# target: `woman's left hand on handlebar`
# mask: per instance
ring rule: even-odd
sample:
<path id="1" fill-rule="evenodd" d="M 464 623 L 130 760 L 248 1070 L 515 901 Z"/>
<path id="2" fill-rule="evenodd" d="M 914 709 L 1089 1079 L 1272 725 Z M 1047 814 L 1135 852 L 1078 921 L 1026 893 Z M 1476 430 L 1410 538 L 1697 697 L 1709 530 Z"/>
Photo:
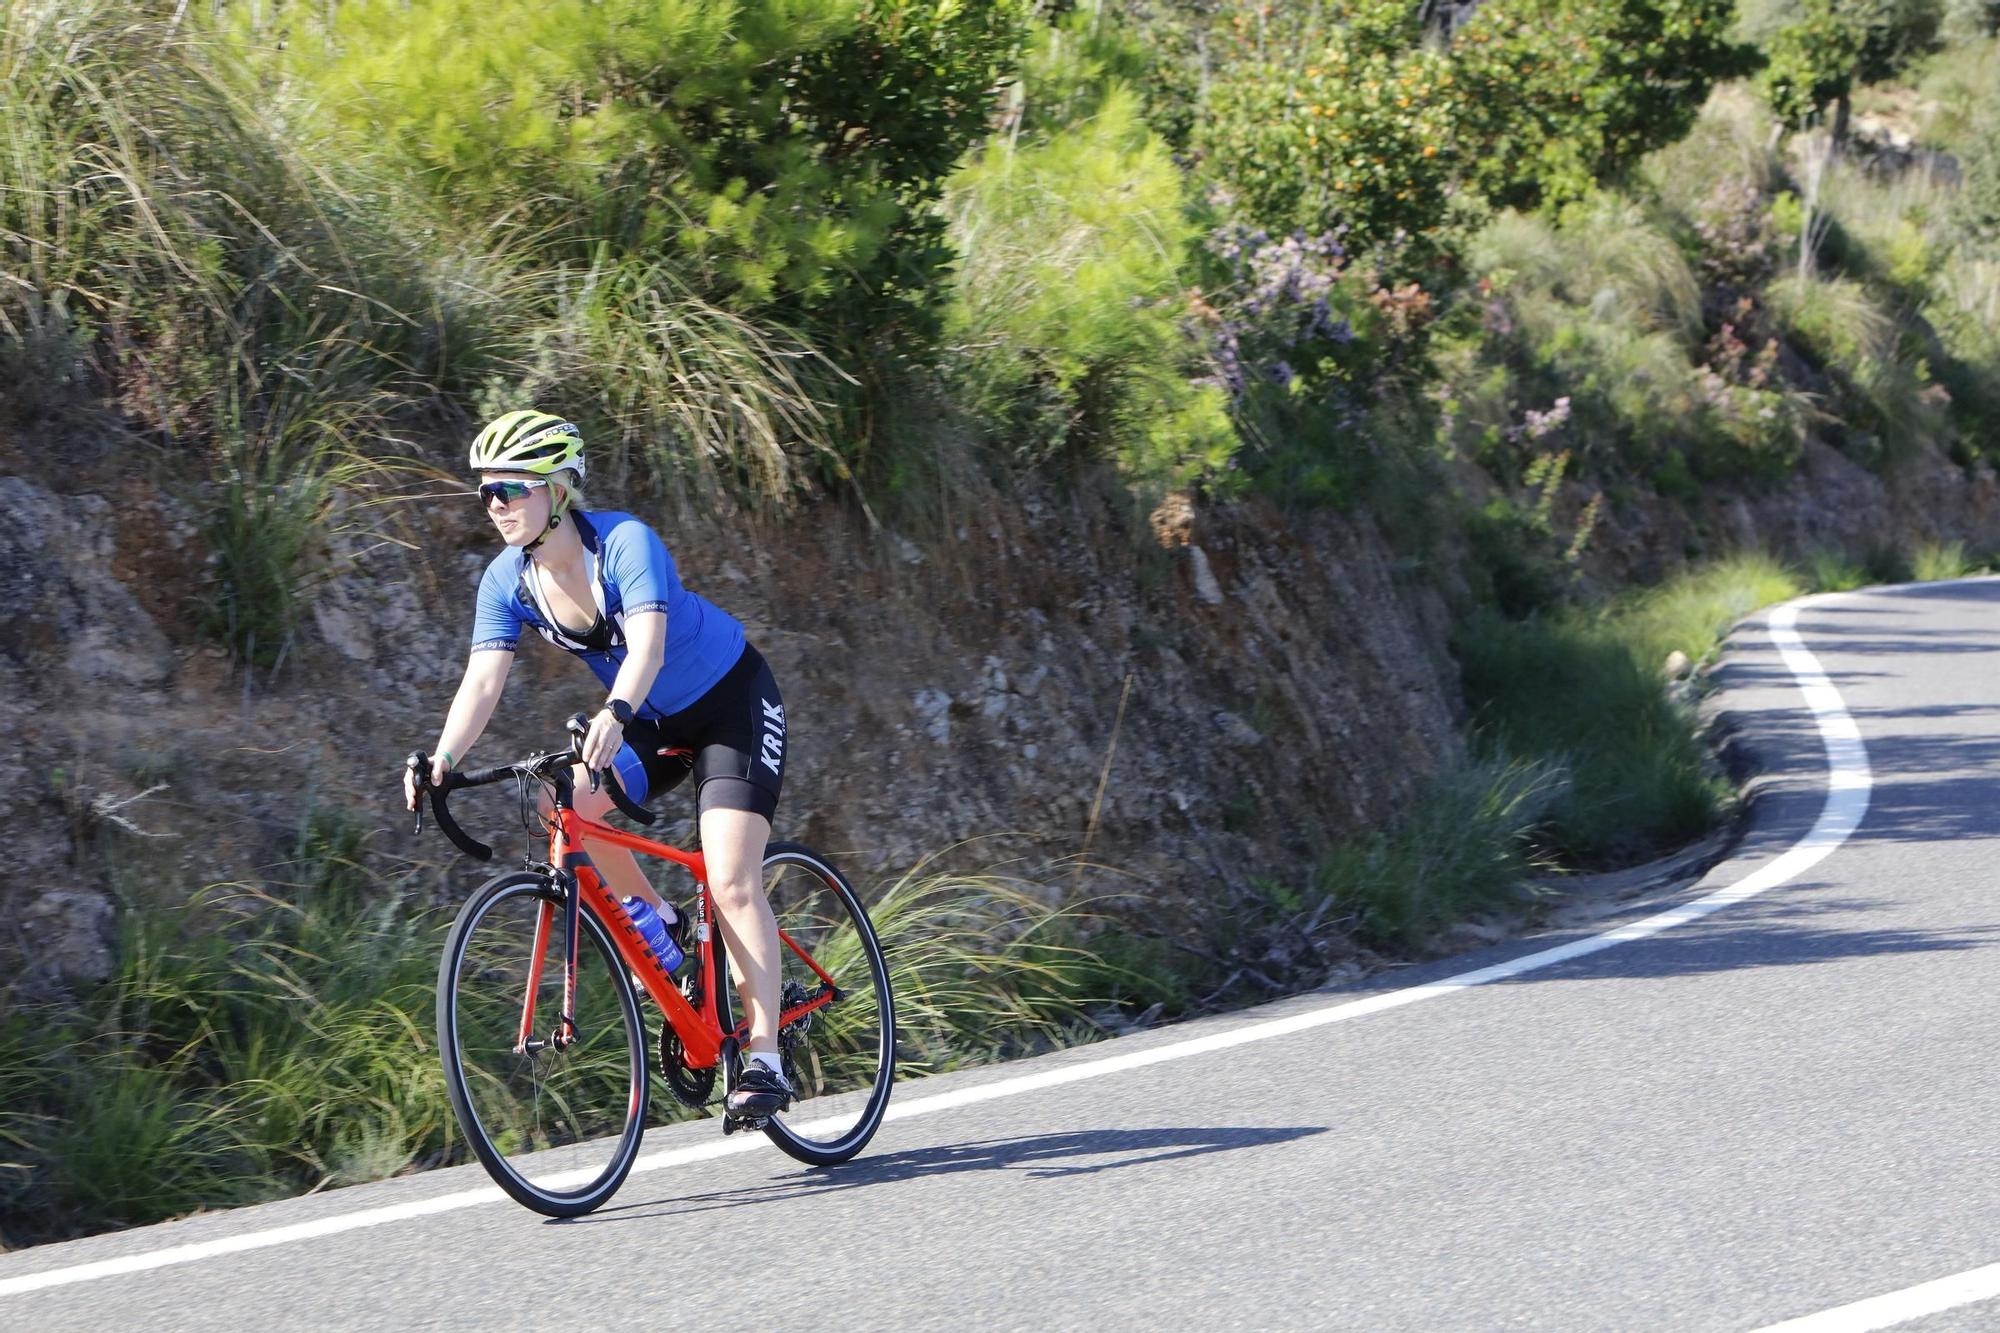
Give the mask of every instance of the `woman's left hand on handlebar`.
<path id="1" fill-rule="evenodd" d="M 592 719 L 581 750 L 582 759 L 586 767 L 592 770 L 602 770 L 609 766 L 623 743 L 623 729 L 608 710 L 599 711 Z"/>

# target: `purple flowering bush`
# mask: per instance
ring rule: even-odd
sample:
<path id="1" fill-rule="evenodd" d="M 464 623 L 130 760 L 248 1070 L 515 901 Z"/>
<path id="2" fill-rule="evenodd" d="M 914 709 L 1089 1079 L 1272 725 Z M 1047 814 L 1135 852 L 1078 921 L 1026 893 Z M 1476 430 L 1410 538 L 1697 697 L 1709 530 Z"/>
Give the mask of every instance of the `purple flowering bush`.
<path id="1" fill-rule="evenodd" d="M 1301 232 L 1279 238 L 1242 223 L 1229 223 L 1211 232 L 1205 245 L 1224 273 L 1221 285 L 1204 300 L 1203 315 L 1215 383 L 1239 401 L 1253 384 L 1269 383 L 1289 392 L 1311 390 L 1329 380 L 1349 382 L 1368 373 L 1374 349 L 1356 334 L 1356 319 L 1367 322 L 1367 308 L 1357 277 L 1349 272 L 1346 251 L 1335 231 L 1311 237 Z"/>
<path id="2" fill-rule="evenodd" d="M 1373 264 L 1355 263 L 1342 230 L 1278 235 L 1234 219 L 1213 228 L 1204 239 L 1207 284 L 1189 300 L 1188 327 L 1204 349 L 1210 366 L 1203 380 L 1226 394 L 1241 433 L 1252 447 L 1249 468 L 1267 488 L 1289 496 L 1339 502 L 1352 498 L 1377 449 L 1370 420 L 1395 382 L 1419 366 L 1433 311 L 1432 296 L 1415 283 L 1384 288 Z M 1210 205 L 1226 213 L 1236 200 L 1219 187 L 1210 193 Z"/>

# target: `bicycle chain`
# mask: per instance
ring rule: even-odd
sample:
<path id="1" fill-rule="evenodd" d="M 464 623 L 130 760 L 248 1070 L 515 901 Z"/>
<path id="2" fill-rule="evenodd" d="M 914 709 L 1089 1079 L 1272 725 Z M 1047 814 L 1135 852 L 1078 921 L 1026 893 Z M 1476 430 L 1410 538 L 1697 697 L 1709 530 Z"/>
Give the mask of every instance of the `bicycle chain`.
<path id="1" fill-rule="evenodd" d="M 689 1108 L 699 1110 L 707 1106 L 713 1098 L 716 1080 L 716 1066 L 696 1070 L 688 1067 L 683 1058 L 683 1046 L 671 1023 L 664 1023 L 660 1041 L 660 1059 L 663 1078 L 675 1098 Z M 700 984 L 693 971 L 681 981 L 680 988 L 685 999 L 698 1010 L 700 1005 Z"/>
<path id="2" fill-rule="evenodd" d="M 688 1067 L 683 1060 L 683 1045 L 671 1024 L 664 1024 L 660 1041 L 660 1059 L 663 1078 L 676 1099 L 692 1109 L 703 1109 L 714 1099 L 717 1066 L 697 1070 Z M 782 1028 L 779 1035 L 781 1058 L 791 1081 L 798 1087 L 796 1052 L 813 1027 L 816 1014 L 810 1012 Z M 804 987 L 795 980 L 787 980 L 781 990 L 781 1008 L 789 1008 L 802 1003 L 808 998 Z M 681 982 L 682 993 L 692 1006 L 699 1008 L 700 990 L 695 977 L 690 975 Z"/>

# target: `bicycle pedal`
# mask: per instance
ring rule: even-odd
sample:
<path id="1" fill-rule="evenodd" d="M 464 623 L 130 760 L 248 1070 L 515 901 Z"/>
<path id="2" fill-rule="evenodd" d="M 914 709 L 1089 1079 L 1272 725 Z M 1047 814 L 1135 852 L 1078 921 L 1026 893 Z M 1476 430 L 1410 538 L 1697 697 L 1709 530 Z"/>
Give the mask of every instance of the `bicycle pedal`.
<path id="1" fill-rule="evenodd" d="M 723 1133 L 727 1135 L 740 1131 L 761 1131 L 769 1125 L 769 1117 L 739 1117 L 726 1114 L 723 1117 Z"/>

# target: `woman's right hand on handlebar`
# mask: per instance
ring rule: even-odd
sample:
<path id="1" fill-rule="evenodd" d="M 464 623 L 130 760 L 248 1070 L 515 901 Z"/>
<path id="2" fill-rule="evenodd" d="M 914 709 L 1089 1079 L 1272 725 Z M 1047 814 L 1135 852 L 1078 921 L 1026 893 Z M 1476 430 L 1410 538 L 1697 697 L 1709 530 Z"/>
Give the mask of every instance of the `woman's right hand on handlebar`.
<path id="1" fill-rule="evenodd" d="M 449 770 L 450 764 L 445 754 L 441 752 L 431 758 L 430 784 L 434 786 L 441 785 L 445 775 Z M 417 809 L 418 791 L 415 772 L 406 766 L 404 775 L 405 783 L 406 808 L 413 811 Z"/>

